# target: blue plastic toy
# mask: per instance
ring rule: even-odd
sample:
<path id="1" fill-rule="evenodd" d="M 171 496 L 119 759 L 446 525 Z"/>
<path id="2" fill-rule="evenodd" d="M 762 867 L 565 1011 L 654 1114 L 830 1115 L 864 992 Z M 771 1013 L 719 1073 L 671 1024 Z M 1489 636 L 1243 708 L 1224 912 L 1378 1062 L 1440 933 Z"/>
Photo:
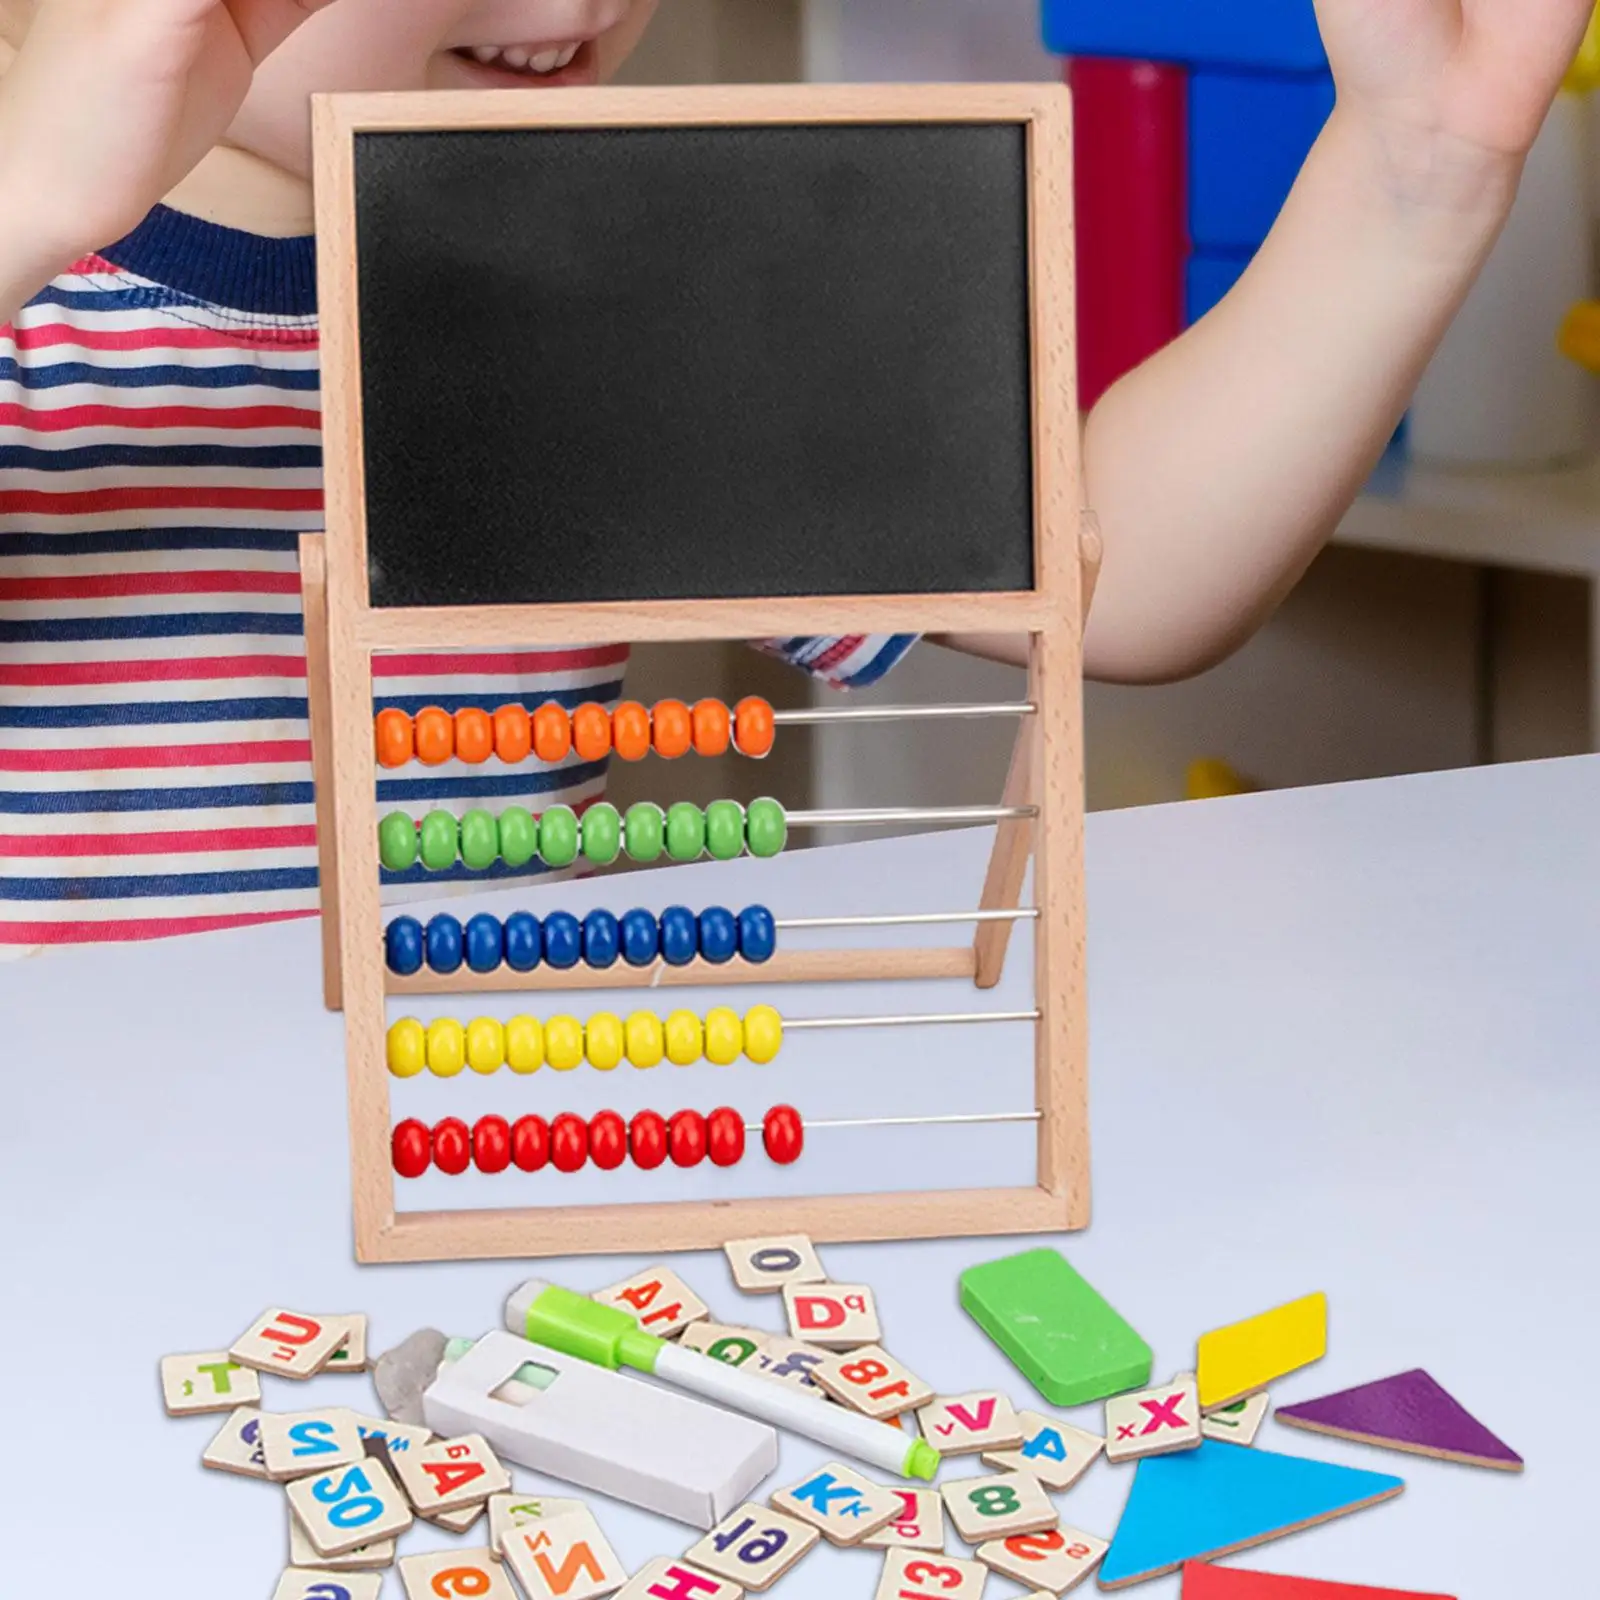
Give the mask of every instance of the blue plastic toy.
<path id="1" fill-rule="evenodd" d="M 1326 73 L 1328 65 L 1311 0 L 1043 0 L 1043 27 L 1046 46 L 1056 54 L 1144 59 L 1196 66 L 1230 67 L 1282 73 Z"/>

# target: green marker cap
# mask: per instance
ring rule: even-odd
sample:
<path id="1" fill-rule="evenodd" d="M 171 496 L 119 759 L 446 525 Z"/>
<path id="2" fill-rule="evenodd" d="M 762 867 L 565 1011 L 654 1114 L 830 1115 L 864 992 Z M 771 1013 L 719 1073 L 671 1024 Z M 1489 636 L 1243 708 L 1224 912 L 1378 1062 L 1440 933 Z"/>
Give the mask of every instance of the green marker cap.
<path id="1" fill-rule="evenodd" d="M 633 1317 L 626 1312 L 597 1303 L 587 1297 L 539 1280 L 531 1280 L 512 1293 L 506 1304 L 507 1328 L 527 1339 L 561 1353 L 614 1370 L 624 1366 L 648 1373 L 653 1372 L 663 1341 L 641 1330 Z"/>
<path id="2" fill-rule="evenodd" d="M 917 1439 L 910 1442 L 901 1476 L 932 1482 L 936 1477 L 941 1461 L 940 1454 L 924 1439 Z"/>

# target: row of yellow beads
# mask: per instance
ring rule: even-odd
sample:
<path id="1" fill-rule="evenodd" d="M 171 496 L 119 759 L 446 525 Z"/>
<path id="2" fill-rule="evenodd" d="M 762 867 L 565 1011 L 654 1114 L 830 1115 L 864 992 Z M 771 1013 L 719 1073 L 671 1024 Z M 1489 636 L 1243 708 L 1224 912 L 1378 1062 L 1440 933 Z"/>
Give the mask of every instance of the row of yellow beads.
<path id="1" fill-rule="evenodd" d="M 655 1067 L 664 1059 L 683 1067 L 704 1058 L 717 1065 L 730 1065 L 742 1055 L 759 1065 L 772 1061 L 781 1049 L 783 1029 L 779 1013 L 769 1005 L 756 1005 L 741 1017 L 728 1007 L 713 1007 L 703 1019 L 689 1010 L 677 1010 L 664 1017 L 640 1010 L 623 1019 L 613 1013 L 594 1013 L 586 1023 L 565 1014 L 544 1021 L 521 1014 L 505 1022 L 481 1016 L 464 1025 L 454 1018 L 440 1018 L 426 1025 L 416 1018 L 399 1019 L 387 1029 L 387 1064 L 392 1076 L 409 1079 L 427 1070 L 442 1078 L 454 1077 L 468 1067 L 486 1076 L 507 1065 L 515 1073 L 529 1074 L 546 1065 L 561 1072 L 574 1069 L 585 1061 L 599 1070 L 613 1070 L 625 1059 L 638 1069 Z"/>

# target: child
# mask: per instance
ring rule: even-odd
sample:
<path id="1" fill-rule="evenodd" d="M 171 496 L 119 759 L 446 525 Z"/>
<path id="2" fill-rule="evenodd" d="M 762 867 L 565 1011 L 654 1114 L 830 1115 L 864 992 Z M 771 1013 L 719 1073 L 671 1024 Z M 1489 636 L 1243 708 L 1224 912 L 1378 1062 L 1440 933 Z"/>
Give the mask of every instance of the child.
<path id="1" fill-rule="evenodd" d="M 321 524 L 307 95 L 318 90 L 472 87 L 520 93 L 605 79 L 640 37 L 653 0 L 0 0 L 0 939 L 0 945 L 149 937 L 309 912 L 315 876 L 294 534 Z M 1086 652 L 1096 675 L 1143 681 L 1194 671 L 1240 642 L 1300 575 L 1362 482 L 1507 214 L 1525 154 L 1582 32 L 1592 0 L 1321 0 L 1340 103 L 1261 257 L 1223 307 L 1104 398 L 1086 429 L 1087 496 L 1100 514 L 1107 550 Z M 584 651 L 390 659 L 376 688 L 380 706 L 616 698 L 626 651 L 602 644 Z M 527 762 L 513 776 L 447 765 L 379 795 L 408 804 L 581 803 L 600 790 L 599 770 Z M 878 677 L 911 641 L 900 637 L 788 641 L 777 647 L 834 682 Z M 1015 660 L 1019 641 L 959 636 L 949 643 Z"/>

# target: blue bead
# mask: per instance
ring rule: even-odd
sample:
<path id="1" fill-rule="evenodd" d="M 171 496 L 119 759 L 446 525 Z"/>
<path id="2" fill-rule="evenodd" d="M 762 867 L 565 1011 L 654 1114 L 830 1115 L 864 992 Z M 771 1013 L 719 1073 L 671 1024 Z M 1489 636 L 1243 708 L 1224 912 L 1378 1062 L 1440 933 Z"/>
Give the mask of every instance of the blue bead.
<path id="1" fill-rule="evenodd" d="M 531 971 L 539 965 L 542 952 L 542 931 L 539 919 L 529 911 L 518 911 L 506 917 L 504 927 L 504 960 L 513 971 L 523 972 Z"/>
<path id="2" fill-rule="evenodd" d="M 442 913 L 431 918 L 426 927 L 425 937 L 427 964 L 431 970 L 442 973 L 452 973 L 461 967 L 464 950 L 462 925 L 455 917 Z"/>
<path id="3" fill-rule="evenodd" d="M 741 957 L 748 962 L 759 963 L 767 961 L 774 953 L 776 942 L 775 920 L 769 909 L 760 905 L 750 905 L 740 912 L 738 919 L 738 946 Z"/>
<path id="4" fill-rule="evenodd" d="M 480 973 L 493 972 L 501 966 L 504 952 L 503 931 L 500 920 L 487 912 L 472 916 L 466 927 L 467 963 L 472 971 Z"/>
<path id="5" fill-rule="evenodd" d="M 596 968 L 608 968 L 615 964 L 620 953 L 621 935 L 618 919 L 609 910 L 595 909 L 585 916 L 582 929 L 583 959 L 588 966 Z"/>
<path id="6" fill-rule="evenodd" d="M 698 929 L 694 913 L 685 906 L 670 906 L 662 912 L 660 922 L 661 953 L 664 960 L 671 966 L 683 966 L 692 961 L 698 952 Z"/>
<path id="7" fill-rule="evenodd" d="M 553 968 L 569 969 L 577 965 L 581 957 L 582 941 L 581 925 L 575 915 L 565 912 L 553 912 L 544 919 L 543 934 L 543 953 L 545 961 Z"/>
<path id="8" fill-rule="evenodd" d="M 637 908 L 626 912 L 621 920 L 621 938 L 623 959 L 630 965 L 638 967 L 648 966 L 658 958 L 660 943 L 660 932 L 657 918 L 648 910 Z"/>
<path id="9" fill-rule="evenodd" d="M 419 971 L 423 964 L 423 931 L 421 923 L 416 918 L 401 916 L 391 920 L 385 928 L 385 956 L 388 969 L 397 974 L 409 976 Z"/>
<path id="10" fill-rule="evenodd" d="M 730 961 L 737 951 L 738 935 L 737 923 L 732 912 L 724 907 L 714 906 L 703 909 L 698 920 L 699 955 L 709 963 L 720 964 Z"/>

